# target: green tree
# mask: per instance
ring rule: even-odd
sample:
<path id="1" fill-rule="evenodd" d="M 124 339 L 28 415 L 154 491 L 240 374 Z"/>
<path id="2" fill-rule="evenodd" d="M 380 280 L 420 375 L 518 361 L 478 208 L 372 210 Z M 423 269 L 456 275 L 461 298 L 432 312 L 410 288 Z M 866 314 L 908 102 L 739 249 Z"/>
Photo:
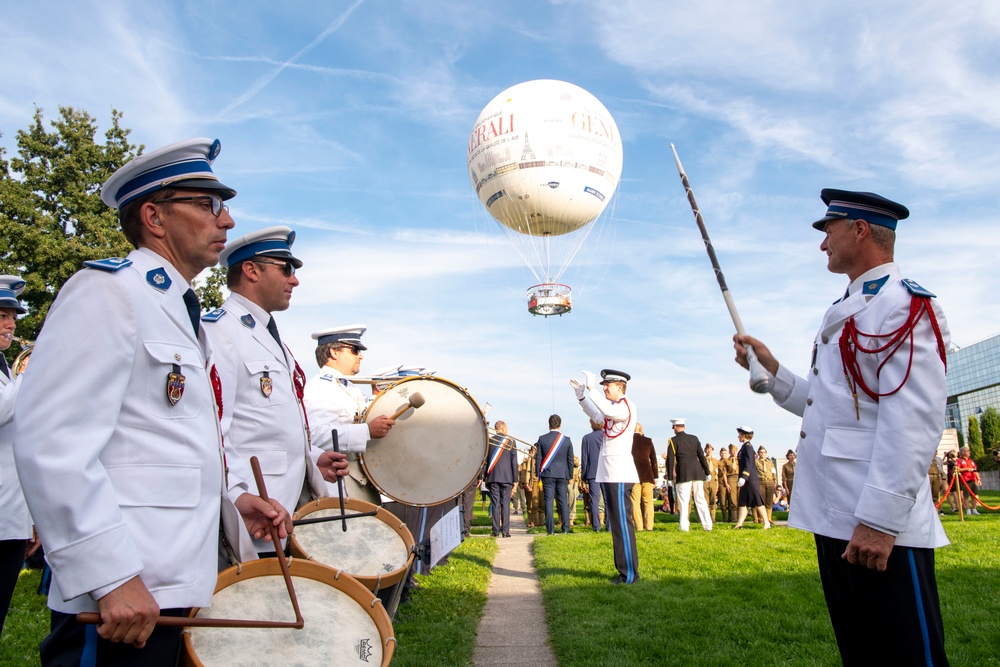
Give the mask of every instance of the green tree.
<path id="1" fill-rule="evenodd" d="M 969 435 L 968 444 L 970 451 L 971 457 L 975 459 L 980 457 L 984 454 L 983 443 L 979 420 L 973 415 L 968 416 L 969 428 Z"/>
<path id="2" fill-rule="evenodd" d="M 104 144 L 96 143 L 97 121 L 86 112 L 60 106 L 58 118 L 50 122 L 51 131 L 46 130 L 42 109 L 36 107 L 31 126 L 16 133 L 17 156 L 7 159 L 4 149 L 0 146 L 0 238 L 5 239 L 0 251 L 0 272 L 19 274 L 27 283 L 21 298 L 29 312 L 18 321 L 18 336 L 27 339 L 35 338 L 59 289 L 80 268 L 84 260 L 126 255 L 132 249 L 120 229 L 116 213 L 101 202 L 99 193 L 101 184 L 121 166 L 141 153 L 143 147 L 128 142 L 129 130 L 120 126 L 122 114 L 112 109 L 111 125 L 104 135 Z"/>
<path id="3" fill-rule="evenodd" d="M 207 276 L 203 285 L 196 280 L 194 284 L 194 288 L 201 304 L 203 310 L 211 310 L 221 306 L 225 298 L 222 289 L 226 285 L 227 273 L 227 269 L 217 266 L 212 268 L 210 272 Z"/>

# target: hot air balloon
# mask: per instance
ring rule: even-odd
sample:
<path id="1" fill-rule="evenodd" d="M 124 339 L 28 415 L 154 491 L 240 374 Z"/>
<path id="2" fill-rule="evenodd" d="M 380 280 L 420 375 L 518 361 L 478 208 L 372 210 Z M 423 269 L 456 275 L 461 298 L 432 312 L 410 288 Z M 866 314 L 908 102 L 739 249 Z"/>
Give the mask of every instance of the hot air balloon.
<path id="1" fill-rule="evenodd" d="M 617 189 L 624 157 L 618 129 L 606 107 L 590 93 L 576 85 L 556 80 L 535 80 L 518 84 L 497 95 L 483 110 L 471 131 L 468 147 L 468 165 L 471 182 L 481 202 L 540 283 L 528 289 L 529 311 L 539 316 L 561 315 L 571 310 L 571 288 L 559 282 Z"/>

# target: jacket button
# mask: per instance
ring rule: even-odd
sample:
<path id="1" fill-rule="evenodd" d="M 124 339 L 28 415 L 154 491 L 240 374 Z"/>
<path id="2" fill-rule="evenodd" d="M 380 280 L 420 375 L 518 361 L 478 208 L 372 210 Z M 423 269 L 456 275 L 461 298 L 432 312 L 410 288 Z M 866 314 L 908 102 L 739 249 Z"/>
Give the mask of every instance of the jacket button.
<path id="1" fill-rule="evenodd" d="M 803 431 L 800 431 L 800 439 L 805 439 L 806 435 L 807 434 Z"/>
<path id="2" fill-rule="evenodd" d="M 813 400 L 810 396 L 810 398 L 807 398 L 806 404 L 807 406 L 811 406 L 813 404 Z"/>
<path id="3" fill-rule="evenodd" d="M 812 371 L 814 375 L 818 375 L 818 368 L 813 367 Z"/>
<path id="4" fill-rule="evenodd" d="M 829 338 L 827 336 L 823 336 L 821 340 L 822 340 L 822 343 L 826 344 L 829 342 Z"/>

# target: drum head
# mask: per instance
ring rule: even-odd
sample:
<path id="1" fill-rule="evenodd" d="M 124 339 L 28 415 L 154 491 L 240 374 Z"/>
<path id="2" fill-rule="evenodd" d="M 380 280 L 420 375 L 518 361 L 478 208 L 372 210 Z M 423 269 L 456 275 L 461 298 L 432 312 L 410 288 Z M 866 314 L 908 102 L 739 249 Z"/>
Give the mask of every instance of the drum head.
<path id="1" fill-rule="evenodd" d="M 351 577 L 325 566 L 303 561 L 294 561 L 289 565 L 298 601 L 305 623 L 301 630 L 282 628 L 226 628 L 192 627 L 185 634 L 183 664 L 209 667 L 234 665 L 270 667 L 276 664 L 299 665 L 388 665 L 393 652 L 392 626 L 381 604 L 374 604 L 374 596 Z M 244 564 L 240 572 L 231 567 L 221 573 L 211 608 L 198 611 L 197 615 L 219 618 L 294 620 L 294 615 L 277 559 L 264 559 Z"/>
<path id="2" fill-rule="evenodd" d="M 407 404 L 412 395 L 419 393 L 425 402 L 419 409 L 411 408 L 396 420 L 395 425 L 384 438 L 370 441 L 361 461 L 368 479 L 384 494 L 401 503 L 414 506 L 436 505 L 457 496 L 479 476 L 487 454 L 487 432 L 485 420 L 478 405 L 465 390 L 450 382 L 439 378 L 415 377 L 391 385 L 370 404 L 366 417 L 366 422 L 380 415 L 390 416 Z"/>

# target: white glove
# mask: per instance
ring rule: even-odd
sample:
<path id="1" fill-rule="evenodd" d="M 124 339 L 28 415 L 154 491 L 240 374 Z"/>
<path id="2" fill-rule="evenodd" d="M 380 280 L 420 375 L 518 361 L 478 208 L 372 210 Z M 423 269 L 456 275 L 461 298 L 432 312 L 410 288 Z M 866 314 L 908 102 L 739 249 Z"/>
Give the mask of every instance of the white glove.
<path id="1" fill-rule="evenodd" d="M 593 390 L 596 386 L 596 382 L 594 374 L 588 371 L 584 370 L 583 373 L 585 381 L 586 388 L 588 392 Z"/>
<path id="2" fill-rule="evenodd" d="M 673 488 L 674 484 L 673 480 L 667 482 L 668 489 L 669 488 Z"/>
<path id="3" fill-rule="evenodd" d="M 705 481 L 706 483 L 711 481 L 712 477 L 710 474 L 708 475 L 706 475 Z"/>
<path id="4" fill-rule="evenodd" d="M 578 400 L 582 400 L 585 396 L 586 392 L 586 386 L 576 379 L 572 378 L 569 382 L 575 391 Z"/>
<path id="5" fill-rule="evenodd" d="M 746 481 L 745 479 L 746 478 L 740 477 L 738 481 L 738 487 L 743 487 Z"/>

